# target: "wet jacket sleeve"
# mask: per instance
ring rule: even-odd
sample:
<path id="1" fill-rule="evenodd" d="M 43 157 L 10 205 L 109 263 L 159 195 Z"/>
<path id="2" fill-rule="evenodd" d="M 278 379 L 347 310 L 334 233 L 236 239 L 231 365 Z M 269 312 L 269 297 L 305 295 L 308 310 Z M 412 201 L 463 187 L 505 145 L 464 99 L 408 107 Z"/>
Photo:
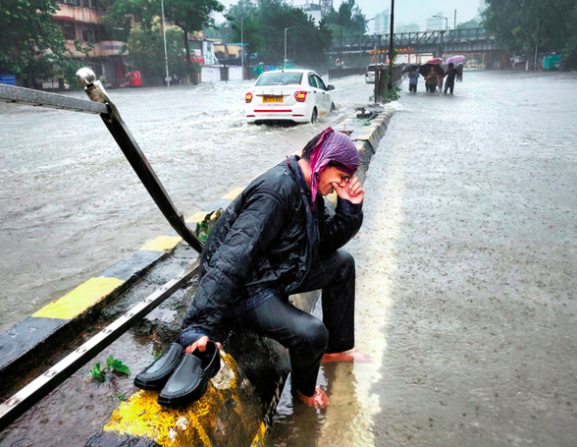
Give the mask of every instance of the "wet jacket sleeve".
<path id="1" fill-rule="evenodd" d="M 324 213 L 324 222 L 320 230 L 320 240 L 319 253 L 322 255 L 332 253 L 347 243 L 350 239 L 356 235 L 362 224 L 363 217 L 362 204 L 355 204 L 339 197 L 337 200 L 337 205 L 335 214 L 331 216 L 326 207 Z"/>
<path id="2" fill-rule="evenodd" d="M 218 337 L 218 326 L 225 312 L 236 300 L 235 292 L 238 286 L 243 284 L 249 276 L 254 267 L 255 262 L 278 236 L 282 230 L 285 219 L 285 210 L 281 198 L 275 192 L 257 191 L 248 198 L 222 244 L 211 257 L 205 274 L 200 281 L 192 306 L 183 323 L 183 328 L 191 326 L 215 341 Z"/>

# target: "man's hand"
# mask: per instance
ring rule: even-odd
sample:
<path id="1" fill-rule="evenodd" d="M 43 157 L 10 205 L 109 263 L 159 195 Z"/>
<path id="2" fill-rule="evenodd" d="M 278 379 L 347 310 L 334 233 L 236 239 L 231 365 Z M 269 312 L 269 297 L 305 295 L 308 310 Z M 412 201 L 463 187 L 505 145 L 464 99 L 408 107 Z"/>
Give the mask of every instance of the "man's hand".
<path id="1" fill-rule="evenodd" d="M 187 354 L 191 354 L 198 348 L 200 352 L 205 352 L 206 350 L 206 346 L 209 339 L 207 336 L 203 336 L 198 340 L 191 345 L 186 348 L 185 347 L 184 353 Z M 216 343 L 218 349 L 221 349 L 221 345 L 220 343 Z"/>
<path id="2" fill-rule="evenodd" d="M 354 204 L 359 204 L 363 202 L 364 198 L 364 191 L 357 177 L 355 176 L 350 179 L 343 187 L 336 183 L 332 185 L 338 196 L 343 199 L 347 200 Z"/>

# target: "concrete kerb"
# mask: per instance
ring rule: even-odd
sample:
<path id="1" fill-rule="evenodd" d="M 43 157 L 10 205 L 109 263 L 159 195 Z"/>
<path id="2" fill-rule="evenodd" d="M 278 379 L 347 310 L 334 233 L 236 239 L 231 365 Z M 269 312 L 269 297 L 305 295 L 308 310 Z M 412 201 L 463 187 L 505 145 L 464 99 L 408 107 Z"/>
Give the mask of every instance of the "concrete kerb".
<path id="1" fill-rule="evenodd" d="M 155 446 L 172 447 L 185 445 L 206 446 L 264 446 L 265 435 L 271 423 L 281 394 L 289 374 L 290 364 L 287 351 L 274 341 L 257 337 L 253 334 L 233 330 L 232 335 L 225 341 L 221 352 L 222 366 L 217 376 L 213 379 L 205 396 L 200 400 L 185 408 L 171 409 L 159 406 L 156 401 L 158 392 L 139 391 L 119 406 L 101 432 L 92 437 L 85 447 Z M 363 184 L 371 160 L 394 112 L 392 108 L 386 106 L 376 119 L 369 135 L 364 127 L 360 133 L 353 120 L 346 120 L 334 129 L 349 134 L 355 141 L 363 162 L 357 174 Z M 306 311 L 312 311 L 318 300 L 320 292 L 291 296 L 292 303 Z M 367 138 L 356 138 L 356 133 Z"/>

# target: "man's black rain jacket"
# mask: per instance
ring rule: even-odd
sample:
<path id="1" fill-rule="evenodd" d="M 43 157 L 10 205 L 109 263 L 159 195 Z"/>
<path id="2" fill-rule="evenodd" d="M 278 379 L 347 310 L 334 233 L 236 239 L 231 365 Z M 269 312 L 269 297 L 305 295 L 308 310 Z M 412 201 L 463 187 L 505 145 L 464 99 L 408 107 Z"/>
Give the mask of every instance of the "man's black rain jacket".
<path id="1" fill-rule="evenodd" d="M 308 272 L 314 259 L 332 253 L 345 244 L 357 233 L 362 223 L 362 204 L 356 205 L 339 197 L 335 214 L 331 215 L 326 209 L 322 195 L 317 195 L 314 211 L 310 208 L 310 190 L 306 185 L 298 164 L 298 157 L 293 156 L 257 178 L 231 203 L 212 229 L 201 256 L 202 274 L 193 303 L 183 323 L 183 329 L 193 329 L 214 340 L 218 333 L 218 327 L 223 317 L 238 301 L 266 289 L 276 290 L 280 295 L 286 297 L 302 283 Z"/>

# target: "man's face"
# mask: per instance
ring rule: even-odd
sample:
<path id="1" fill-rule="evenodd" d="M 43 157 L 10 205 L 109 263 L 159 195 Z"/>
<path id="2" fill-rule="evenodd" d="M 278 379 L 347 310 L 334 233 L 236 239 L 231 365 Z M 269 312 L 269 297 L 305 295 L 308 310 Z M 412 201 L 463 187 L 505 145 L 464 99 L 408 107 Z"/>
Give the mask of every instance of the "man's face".
<path id="1" fill-rule="evenodd" d="M 318 191 L 324 196 L 330 194 L 334 190 L 338 188 L 344 188 L 347 184 L 351 177 L 351 176 L 347 174 L 335 167 L 327 167 L 320 173 L 318 187 Z"/>

